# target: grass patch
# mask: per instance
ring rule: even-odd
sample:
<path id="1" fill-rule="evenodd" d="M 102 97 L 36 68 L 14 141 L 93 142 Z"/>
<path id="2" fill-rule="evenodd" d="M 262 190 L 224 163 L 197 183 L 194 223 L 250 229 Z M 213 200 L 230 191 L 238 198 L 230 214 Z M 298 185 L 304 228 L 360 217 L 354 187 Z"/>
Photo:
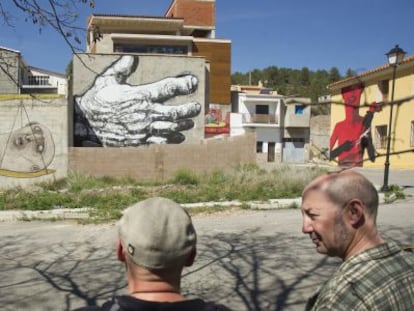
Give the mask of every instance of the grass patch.
<path id="1" fill-rule="evenodd" d="M 69 174 L 67 178 L 38 184 L 31 190 L 20 188 L 5 190 L 0 192 L 0 210 L 43 210 L 59 208 L 90 208 L 90 221 L 97 222 L 112 220 L 119 218 L 124 208 L 138 201 L 154 196 L 160 196 L 168 198 L 180 203 L 217 202 L 217 206 L 191 209 L 191 213 L 222 211 L 229 208 L 220 206 L 220 202 L 234 200 L 242 202 L 242 209 L 249 209 L 248 201 L 298 197 L 307 183 L 315 177 L 325 173 L 325 169 L 314 167 L 308 168 L 282 165 L 271 171 L 266 171 L 253 164 L 237 166 L 228 171 L 214 171 L 200 175 L 185 169 L 178 170 L 171 180 L 163 183 L 145 183 L 133 178 L 118 178 L 106 177 L 96 178 L 73 172 Z"/>
<path id="2" fill-rule="evenodd" d="M 392 195 L 395 195 L 395 198 L 398 199 L 405 199 L 405 195 L 402 188 L 400 186 L 393 184 L 395 185 L 390 185 L 388 189 L 385 193 L 385 197 L 388 198 Z"/>

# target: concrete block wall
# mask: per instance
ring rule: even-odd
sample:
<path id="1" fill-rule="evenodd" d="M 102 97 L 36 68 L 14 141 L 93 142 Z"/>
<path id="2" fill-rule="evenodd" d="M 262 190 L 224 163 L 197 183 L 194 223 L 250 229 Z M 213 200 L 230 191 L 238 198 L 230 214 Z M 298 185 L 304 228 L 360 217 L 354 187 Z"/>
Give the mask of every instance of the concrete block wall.
<path id="1" fill-rule="evenodd" d="M 20 54 L 17 52 L 11 51 L 4 49 L 0 48 L 0 59 L 2 62 L 2 66 L 1 66 L 3 70 L 0 70 L 0 94 L 19 94 L 19 74 Z M 5 69 L 8 72 L 4 72 Z"/>
<path id="2" fill-rule="evenodd" d="M 165 145 L 152 145 L 136 148 L 69 148 L 69 165 L 71 170 L 92 176 L 99 177 L 105 176 L 120 177 L 133 177 L 145 181 L 164 181 L 172 178 L 177 170 L 182 169 L 188 169 L 196 173 L 206 172 L 217 169 L 220 170 L 227 170 L 233 168 L 236 164 L 256 163 L 255 143 L 256 145 L 255 135 L 248 134 L 243 136 L 229 137 L 222 139 L 203 140 L 197 144 Z"/>
<path id="3" fill-rule="evenodd" d="M 311 144 L 310 150 L 311 152 L 310 157 L 312 161 L 317 159 L 322 160 L 327 160 L 326 158 L 327 152 L 326 155 L 320 153 L 326 150 L 329 150 L 330 128 L 330 115 L 318 115 L 320 116 L 315 116 L 311 118 L 310 125 L 310 146 Z"/>

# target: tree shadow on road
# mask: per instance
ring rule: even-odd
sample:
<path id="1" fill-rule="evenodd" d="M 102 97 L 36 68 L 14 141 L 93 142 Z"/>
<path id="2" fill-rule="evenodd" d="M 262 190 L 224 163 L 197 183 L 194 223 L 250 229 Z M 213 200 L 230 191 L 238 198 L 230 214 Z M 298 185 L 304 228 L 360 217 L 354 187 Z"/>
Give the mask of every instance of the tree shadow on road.
<path id="1" fill-rule="evenodd" d="M 104 249 L 95 247 L 92 240 L 79 243 L 63 243 L 45 245 L 34 252 L 27 253 L 24 248 L 19 248 L 21 242 L 14 236 L 9 238 L 3 238 L 0 244 L 3 253 L 0 257 L 0 290 L 2 294 L 0 298 L 0 304 L 3 310 L 70 310 L 76 307 L 86 305 L 96 305 L 98 301 L 110 298 L 126 285 L 123 266 L 115 260 L 113 249 Z"/>
<path id="2" fill-rule="evenodd" d="M 186 274 L 183 281 L 184 289 L 188 295 L 201 296 L 206 299 L 211 299 L 222 302 L 236 310 L 303 310 L 307 298 L 316 289 L 317 285 L 324 281 L 340 262 L 323 256 L 315 256 L 315 251 L 307 238 L 303 239 L 281 233 L 276 236 L 263 236 L 252 230 L 234 234 L 221 234 L 202 237 L 198 266 Z M 198 275 L 188 280 L 192 274 Z"/>
<path id="3" fill-rule="evenodd" d="M 259 229 L 230 233 L 222 233 L 199 236 L 198 253 L 195 265 L 184 271 L 182 286 L 184 295 L 188 297 L 197 297 L 222 303 L 237 311 L 249 310 L 303 310 L 307 299 L 332 273 L 341 261 L 318 255 L 308 238 L 303 235 L 292 235 L 276 232 L 272 235 L 263 235 Z M 96 245 L 93 240 L 55 243 L 35 245 L 35 251 L 30 251 L 20 245 L 27 245 L 26 237 L 6 236 L 0 242 L 2 253 L 0 257 L 0 304 L 3 310 L 67 310 L 86 305 L 98 305 L 116 294 L 125 293 L 126 284 L 124 266 L 117 261 L 114 248 L 108 248 Z M 413 241 L 414 235 L 412 230 L 389 226 L 381 228 L 386 232 L 386 236 L 406 244 Z"/>

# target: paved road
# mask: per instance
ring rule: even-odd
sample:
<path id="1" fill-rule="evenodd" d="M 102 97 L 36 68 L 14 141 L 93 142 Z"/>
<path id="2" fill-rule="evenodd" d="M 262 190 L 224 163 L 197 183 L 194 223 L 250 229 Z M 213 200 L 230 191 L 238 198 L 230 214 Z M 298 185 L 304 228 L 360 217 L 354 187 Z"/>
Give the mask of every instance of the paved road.
<path id="1" fill-rule="evenodd" d="M 184 294 L 222 302 L 238 311 L 251 310 L 302 310 L 307 297 L 327 278 L 338 265 L 339 261 L 316 254 L 312 243 L 300 231 L 301 216 L 299 210 L 272 210 L 268 211 L 240 211 L 209 215 L 200 215 L 193 217 L 199 236 L 199 245 L 197 262 L 194 266 L 186 270 L 182 285 Z M 116 261 L 114 250 L 116 232 L 114 224 L 82 226 L 72 222 L 0 222 L 0 303 L 2 310 L 70 310 L 79 306 L 99 303 L 117 293 L 125 293 L 124 267 Z M 406 244 L 414 244 L 413 211 L 414 196 L 402 201 L 397 201 L 390 205 L 381 205 L 378 222 L 381 231 L 385 237 Z M 407 179 L 400 179 L 406 185 L 411 187 L 413 177 L 407 174 Z M 369 171 L 377 179 L 381 174 Z"/>
<path id="2" fill-rule="evenodd" d="M 316 287 L 331 274 L 339 261 L 315 254 L 311 241 L 300 232 L 300 212 L 295 210 L 252 211 L 193 217 L 199 233 L 198 261 L 193 267 L 185 271 L 183 282 L 184 293 L 189 296 L 197 295 L 207 299 L 223 302 L 237 310 L 302 310 L 305 300 Z M 98 303 L 111 296 L 125 291 L 124 271 L 122 265 L 117 262 L 113 251 L 116 232 L 113 224 L 84 226 L 66 222 L 52 223 L 31 222 L 27 223 L 0 223 L 0 245 L 2 251 L 0 255 L 0 304 L 4 310 L 69 310 L 78 306 Z M 405 244 L 414 242 L 414 233 L 412 215 L 412 202 L 399 202 L 381 206 L 379 221 L 380 227 L 385 236 Z"/>

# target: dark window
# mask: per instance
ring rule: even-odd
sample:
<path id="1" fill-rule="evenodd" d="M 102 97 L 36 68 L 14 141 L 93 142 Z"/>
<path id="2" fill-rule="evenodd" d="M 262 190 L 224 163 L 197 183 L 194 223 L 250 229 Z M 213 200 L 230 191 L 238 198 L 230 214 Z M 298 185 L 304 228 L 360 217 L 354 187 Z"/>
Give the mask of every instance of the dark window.
<path id="1" fill-rule="evenodd" d="M 385 149 L 387 144 L 387 125 L 380 125 L 375 127 L 375 145 L 377 149 Z"/>
<path id="2" fill-rule="evenodd" d="M 256 105 L 256 114 L 267 114 L 265 115 L 269 114 L 269 106 L 267 105 Z"/>
<path id="3" fill-rule="evenodd" d="M 188 46 L 159 45 L 154 45 L 126 44 L 114 44 L 114 52 L 127 53 L 134 53 L 157 54 L 171 54 L 188 55 Z"/>
<path id="4" fill-rule="evenodd" d="M 263 153 L 263 142 L 261 141 L 257 141 L 256 144 L 256 152 L 259 153 Z"/>

